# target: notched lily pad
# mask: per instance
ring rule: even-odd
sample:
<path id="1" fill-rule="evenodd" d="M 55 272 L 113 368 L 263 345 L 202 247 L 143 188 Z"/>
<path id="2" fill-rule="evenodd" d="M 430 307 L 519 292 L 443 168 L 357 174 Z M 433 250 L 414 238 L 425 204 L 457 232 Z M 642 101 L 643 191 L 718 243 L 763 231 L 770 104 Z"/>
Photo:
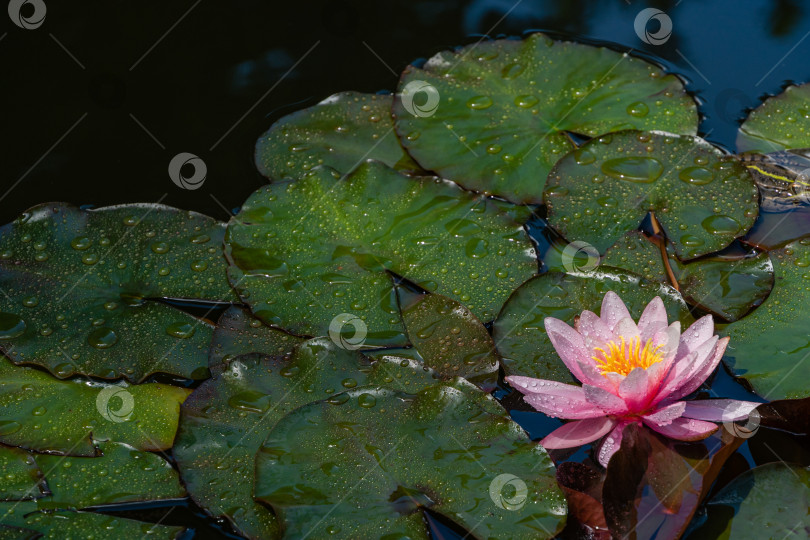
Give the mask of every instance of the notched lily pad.
<path id="1" fill-rule="evenodd" d="M 573 326 L 575 318 L 585 309 L 599 314 L 603 297 L 609 291 L 614 291 L 621 297 L 633 317 L 637 320 L 649 302 L 656 296 L 660 296 L 664 302 L 670 322 L 680 320 L 684 323 L 691 321 L 688 308 L 676 290 L 667 285 L 647 280 L 635 274 L 619 269 L 602 266 L 590 273 L 568 274 L 551 272 L 537 276 L 527 281 L 516 290 L 504 306 L 493 326 L 493 338 L 507 373 L 569 383 L 575 380 L 559 357 L 545 331 L 544 323 L 545 317 L 555 317 Z"/>
<path id="2" fill-rule="evenodd" d="M 551 538 L 562 528 L 566 512 L 566 500 L 556 483 L 553 464 L 543 448 L 532 442 L 521 428 L 509 419 L 495 400 L 461 378 L 452 383 L 431 386 L 415 395 L 379 388 L 367 387 L 346 392 L 342 398 L 318 402 L 301 407 L 281 420 L 264 441 L 257 456 L 256 497 L 273 507 L 285 526 L 285 537 L 382 538 L 429 538 L 420 510 L 425 508 L 454 521 L 477 537 L 526 538 Z"/>
<path id="3" fill-rule="evenodd" d="M 685 260 L 721 250 L 749 229 L 758 215 L 758 191 L 746 168 L 702 139 L 655 132 L 624 131 L 591 140 L 559 161 L 549 175 L 544 194 L 549 223 L 569 241 L 581 241 L 589 243 L 602 253 L 626 232 L 637 228 L 648 212 L 653 211 L 678 257 Z"/>
<path id="4" fill-rule="evenodd" d="M 231 282 L 259 319 L 299 335 L 331 335 L 350 328 L 358 346 L 401 345 L 406 342 L 388 270 L 404 277 L 426 289 L 462 302 L 481 320 L 491 320 L 512 289 L 535 271 L 534 249 L 523 228 L 482 197 L 467 192 L 442 179 L 406 177 L 378 162 L 366 162 L 344 179 L 331 169 L 321 168 L 294 182 L 272 184 L 253 193 L 230 223 L 226 235 L 226 252 Z"/>
<path id="5" fill-rule="evenodd" d="M 638 274 L 649 280 L 672 284 L 670 279 L 675 278 L 681 294 L 687 302 L 731 322 L 739 320 L 761 303 L 770 293 L 774 282 L 773 267 L 767 253 L 752 254 L 743 249 L 726 250 L 722 253 L 708 256 L 686 263 L 681 262 L 668 247 L 667 252 L 668 270 L 664 265 L 660 245 L 656 245 L 641 232 L 632 230 L 605 252 L 602 263 L 614 267 L 625 269 Z M 663 238 L 656 241 L 663 243 Z"/>
<path id="6" fill-rule="evenodd" d="M 783 93 L 768 98 L 758 107 L 752 111 L 740 127 L 736 142 L 738 152 L 756 151 L 765 153 L 792 148 L 810 148 L 810 84 L 789 85 Z"/>
<path id="7" fill-rule="evenodd" d="M 191 497 L 212 515 L 225 517 L 243 534 L 250 538 L 278 538 L 281 532 L 272 511 L 252 500 L 254 483 L 254 463 L 256 452 L 269 431 L 283 416 L 299 406 L 320 399 L 343 399 L 338 394 L 342 391 L 367 384 L 381 384 L 414 392 L 435 382 L 435 376 L 420 365 L 406 359 L 392 358 L 382 359 L 373 364 L 359 352 L 340 348 L 327 338 L 316 338 L 300 344 L 291 357 L 251 354 L 236 357 L 213 368 L 215 377 L 203 383 L 183 404 L 180 425 L 174 449 L 174 455 Z"/>
<path id="8" fill-rule="evenodd" d="M 770 257 L 774 267 L 775 283 L 772 291 L 759 308 L 741 320 L 727 326 L 721 333 L 731 338 L 723 359 L 737 375 L 746 379 L 758 394 L 768 399 L 796 399 L 810 396 L 810 364 L 805 362 L 810 351 L 810 338 L 807 331 L 810 314 L 810 237 L 770 252 Z"/>
<path id="9" fill-rule="evenodd" d="M 676 133 L 695 134 L 698 122 L 696 102 L 685 92 L 682 82 L 675 75 L 667 75 L 658 67 L 641 59 L 605 48 L 564 41 L 554 41 L 542 34 L 533 34 L 523 40 L 506 39 L 482 42 L 454 51 L 441 51 L 419 68 L 410 65 L 403 73 L 393 107 L 397 132 L 403 145 L 421 166 L 468 188 L 502 196 L 516 203 L 540 203 L 545 179 L 554 163 L 575 146 L 565 131 L 590 136 L 626 129 L 665 130 Z"/>
<path id="10" fill-rule="evenodd" d="M 0 445 L 0 469 L 3 473 L 3 478 L 0 484 L 0 501 L 17 501 L 33 499 L 44 496 L 45 488 L 42 482 L 42 473 L 31 454 L 20 449 Z"/>
<path id="11" fill-rule="evenodd" d="M 212 325 L 154 299 L 163 298 L 191 298 L 222 301 L 236 300 L 225 276 L 226 265 L 220 248 L 225 225 L 205 216 L 156 204 L 135 204 L 85 210 L 63 203 L 50 203 L 33 207 L 12 223 L 0 228 L 0 287 L 5 294 L 0 295 L 0 347 L 14 362 L 40 364 L 61 379 L 77 373 L 104 378 L 125 378 L 137 382 L 158 371 L 186 378 L 206 378 L 206 350 L 211 339 Z"/>
<path id="12" fill-rule="evenodd" d="M 330 96 L 314 106 L 295 112 L 282 118 L 260 137 L 256 145 L 255 160 L 260 173 L 272 180 L 300 177 L 318 165 L 326 165 L 346 175 L 367 159 L 378 160 L 397 170 L 416 171 L 421 169 L 404 150 L 396 136 L 391 115 L 392 96 L 346 92 L 342 92 Z"/>
<path id="13" fill-rule="evenodd" d="M 499 361 L 492 339 L 485 326 L 460 303 L 438 294 L 418 294 L 400 285 L 396 289 L 403 320 L 410 342 L 418 352 L 426 365 L 445 378 L 463 377 L 487 390 L 492 390 L 497 383 Z"/>
<path id="14" fill-rule="evenodd" d="M 260 353 L 268 355 L 282 355 L 289 354 L 304 339 L 265 325 L 258 319 L 252 316 L 248 310 L 233 305 L 221 315 L 214 330 L 213 338 L 209 351 L 209 368 L 213 369 L 223 362 L 227 362 L 238 356 L 251 353 Z"/>
<path id="15" fill-rule="evenodd" d="M 165 450 L 172 446 L 178 422 L 180 405 L 191 391 L 163 384 L 151 383 L 131 386 L 102 384 L 80 379 L 60 380 L 32 367 L 16 366 L 7 359 L 0 357 L 0 443 L 36 451 L 79 456 L 95 456 L 94 441 L 110 441 L 126 443 L 140 450 Z"/>

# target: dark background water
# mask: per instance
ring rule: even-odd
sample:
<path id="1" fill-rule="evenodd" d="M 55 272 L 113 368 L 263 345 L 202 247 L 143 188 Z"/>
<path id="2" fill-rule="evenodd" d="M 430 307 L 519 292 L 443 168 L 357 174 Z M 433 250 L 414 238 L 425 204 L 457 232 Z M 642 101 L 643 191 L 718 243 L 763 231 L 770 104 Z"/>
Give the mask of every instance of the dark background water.
<path id="1" fill-rule="evenodd" d="M 2 89 L 3 166 L 0 170 L 0 223 L 8 222 L 31 205 L 56 200 L 98 205 L 132 202 L 157 202 L 202 212 L 223 220 L 265 181 L 253 167 L 253 143 L 277 118 L 343 90 L 394 91 L 400 70 L 410 62 L 449 47 L 473 43 L 483 35 L 517 35 L 535 28 L 607 43 L 654 59 L 689 81 L 687 87 L 699 98 L 704 118 L 701 133 L 711 141 L 733 150 L 738 121 L 766 95 L 778 93 L 787 81 L 810 81 L 810 5 L 788 0 L 729 1 L 511 0 L 364 2 L 350 0 L 281 2 L 195 0 L 139 3 L 117 1 L 45 2 L 48 10 L 44 23 L 35 30 L 20 29 L 0 12 L 0 68 L 6 77 Z M 209 170 L 203 187 L 195 191 L 180 190 L 166 173 L 169 162 L 179 151 L 197 154 Z M 638 11 L 651 5 L 665 11 L 673 21 L 673 34 L 664 45 L 647 45 L 636 35 L 633 23 Z M 198 538 L 221 538 L 210 520 L 204 521 L 197 508 L 177 504 L 163 523 L 191 525 Z M 537 438 L 552 428 L 535 419 L 520 420 Z M 122 509 L 138 517 L 165 516 L 165 504 L 150 511 Z M 723 395 L 733 395 L 741 390 L 721 372 Z"/>

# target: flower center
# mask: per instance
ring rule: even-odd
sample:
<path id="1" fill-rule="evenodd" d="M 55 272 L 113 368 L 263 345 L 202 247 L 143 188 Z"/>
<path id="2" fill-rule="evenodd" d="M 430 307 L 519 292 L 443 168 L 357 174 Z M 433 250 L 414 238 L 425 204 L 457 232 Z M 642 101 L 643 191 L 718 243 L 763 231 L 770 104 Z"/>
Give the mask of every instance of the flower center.
<path id="1" fill-rule="evenodd" d="M 626 376 L 635 368 L 639 367 L 645 370 L 663 359 L 659 351 L 662 345 L 654 346 L 652 340 L 648 340 L 642 348 L 640 337 L 635 337 L 627 342 L 622 335 L 620 344 L 613 341 L 608 343 L 607 350 L 600 348 L 595 348 L 602 356 L 592 356 L 603 375 L 613 372 Z"/>

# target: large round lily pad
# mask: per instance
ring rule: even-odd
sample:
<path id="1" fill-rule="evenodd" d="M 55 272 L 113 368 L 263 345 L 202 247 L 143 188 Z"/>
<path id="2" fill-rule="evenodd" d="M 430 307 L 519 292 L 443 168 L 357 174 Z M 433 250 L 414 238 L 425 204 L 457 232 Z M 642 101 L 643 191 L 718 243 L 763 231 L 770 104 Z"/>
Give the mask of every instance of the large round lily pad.
<path id="1" fill-rule="evenodd" d="M 788 244 L 782 249 L 771 251 L 770 256 L 774 266 L 775 283 L 772 291 L 763 304 L 745 318 L 726 327 L 721 333 L 730 337 L 724 360 L 735 373 L 747 380 L 758 394 L 770 400 L 779 399 L 796 399 L 810 396 L 810 365 L 807 361 L 810 350 L 810 337 L 808 333 L 808 321 L 810 317 L 810 238 Z"/>
<path id="2" fill-rule="evenodd" d="M 209 366 L 212 370 L 221 363 L 229 361 L 238 356 L 251 353 L 260 353 L 268 355 L 282 355 L 290 353 L 304 339 L 263 324 L 260 320 L 254 317 L 245 309 L 231 305 L 220 317 L 215 328 L 209 351 Z"/>
<path id="3" fill-rule="evenodd" d="M 598 314 L 604 295 L 609 291 L 615 291 L 625 303 L 632 316 L 638 319 L 646 306 L 656 295 L 663 299 L 670 322 L 680 320 L 685 323 L 691 320 L 687 307 L 676 290 L 668 285 L 650 281 L 624 270 L 602 266 L 590 273 L 570 274 L 551 272 L 534 277 L 519 287 L 504 306 L 493 326 L 493 338 L 507 373 L 569 383 L 575 380 L 556 352 L 545 330 L 544 323 L 545 317 L 554 317 L 572 325 L 582 311 L 589 310 Z"/>
<path id="4" fill-rule="evenodd" d="M 668 271 L 664 264 L 660 248 L 638 231 L 631 231 L 606 251 L 601 263 L 610 266 L 625 269 L 638 274 L 646 279 L 677 285 L 681 294 L 688 303 L 717 315 L 730 322 L 739 320 L 764 300 L 770 292 L 774 284 L 773 267 L 767 253 L 747 253 L 743 250 L 701 258 L 684 264 L 667 248 Z"/>
<path id="5" fill-rule="evenodd" d="M 419 170 L 418 166 L 402 147 L 394 131 L 391 109 L 393 99 L 391 95 L 378 95 L 353 92 L 342 92 L 330 96 L 314 106 L 287 115 L 277 122 L 257 141 L 255 155 L 256 165 L 262 174 L 272 180 L 300 177 L 316 166 L 325 165 L 347 174 L 367 159 L 378 160 L 395 169 L 412 171 Z"/>
<path id="6" fill-rule="evenodd" d="M 517 203 L 540 203 L 545 179 L 554 163 L 575 146 L 564 132 L 593 136 L 623 129 L 664 130 L 676 133 L 696 134 L 698 122 L 696 105 L 676 76 L 666 74 L 658 67 L 641 59 L 605 48 L 571 42 L 555 41 L 542 34 L 534 34 L 523 40 L 507 39 L 483 42 L 453 51 L 441 51 L 419 68 L 410 65 L 403 73 L 393 107 L 397 132 L 403 145 L 422 167 L 471 189 L 497 194 Z"/>
<path id="7" fill-rule="evenodd" d="M 155 383 L 130 386 L 103 384 L 77 378 L 65 381 L 57 379 L 40 370 L 30 367 L 16 366 L 7 359 L 0 357 L 0 443 L 36 451 L 83 456 L 95 456 L 94 441 L 112 441 L 126 443 L 140 450 L 163 450 L 171 448 L 178 423 L 180 405 L 190 392 L 186 389 Z"/>
<path id="8" fill-rule="evenodd" d="M 464 303 L 480 320 L 491 320 L 514 287 L 535 272 L 534 248 L 522 228 L 484 199 L 437 178 L 409 178 L 377 162 L 366 162 L 344 179 L 331 169 L 321 168 L 294 182 L 272 184 L 255 192 L 231 221 L 225 238 L 230 280 L 258 318 L 299 335 L 329 335 L 345 328 L 353 330 L 348 339 L 358 338 L 358 345 L 403 345 L 405 337 L 388 271 L 392 271 L 428 289 Z"/>
<path id="9" fill-rule="evenodd" d="M 425 507 L 454 521 L 478 538 L 549 538 L 558 533 L 565 521 L 566 501 L 556 483 L 554 465 L 542 447 L 532 442 L 521 428 L 507 417 L 505 411 L 489 396 L 461 378 L 453 383 L 430 386 L 415 396 L 387 389 L 370 387 L 345 392 L 343 399 L 317 402 L 297 409 L 279 422 L 262 445 L 257 456 L 256 498 L 272 506 L 285 526 L 285 538 L 429 538 L 420 510 Z"/>
<path id="10" fill-rule="evenodd" d="M 738 162 L 699 138 L 659 133 L 626 131 L 593 139 L 559 161 L 549 175 L 544 196 L 547 205 L 549 223 L 569 241 L 581 241 L 589 243 L 602 253 L 626 232 L 637 228 L 648 212 L 653 211 L 678 257 L 685 260 L 723 249 L 752 226 L 758 214 L 758 191 L 746 168 Z"/>
<path id="11" fill-rule="evenodd" d="M 780 95 L 770 97 L 750 113 L 740 128 L 736 142 L 738 152 L 755 151 L 765 153 L 792 148 L 810 148 L 810 84 L 788 86 Z"/>
<path id="12" fill-rule="evenodd" d="M 161 372 L 188 378 L 206 378 L 207 350 L 211 339 L 212 325 L 155 299 L 168 297 L 228 301 L 236 299 L 227 282 L 221 244 L 225 225 L 205 216 L 155 204 L 131 204 L 85 211 L 64 203 L 52 203 L 35 206 L 0 231 L 0 347 L 14 362 L 43 365 L 59 378 L 79 373 L 104 378 L 122 377 L 139 382 L 152 373 Z"/>
<path id="13" fill-rule="evenodd" d="M 250 538 L 277 538 L 281 532 L 272 512 L 252 499 L 254 483 L 254 460 L 257 450 L 269 431 L 283 416 L 297 407 L 319 399 L 328 399 L 347 389 L 371 383 L 406 389 L 413 393 L 435 381 L 432 373 L 407 360 L 381 359 L 373 365 L 359 352 L 342 349 L 326 338 L 316 338 L 298 345 L 291 358 L 253 354 L 236 357 L 214 368 L 214 378 L 202 384 L 184 403 L 174 453 L 183 478 L 193 499 L 214 516 L 224 516 L 243 534 Z"/>
<path id="14" fill-rule="evenodd" d="M 42 483 L 42 474 L 32 455 L 20 449 L 0 445 L 0 471 L 3 471 L 3 480 L 0 484 L 0 501 L 27 500 L 42 497 L 45 491 L 45 487 Z"/>
<path id="15" fill-rule="evenodd" d="M 706 505 L 708 520 L 687 538 L 691 540 L 710 538 L 721 540 L 757 540 L 768 538 L 783 540 L 805 538 L 810 535 L 810 470 L 783 463 L 768 463 L 744 472 L 718 492 Z"/>

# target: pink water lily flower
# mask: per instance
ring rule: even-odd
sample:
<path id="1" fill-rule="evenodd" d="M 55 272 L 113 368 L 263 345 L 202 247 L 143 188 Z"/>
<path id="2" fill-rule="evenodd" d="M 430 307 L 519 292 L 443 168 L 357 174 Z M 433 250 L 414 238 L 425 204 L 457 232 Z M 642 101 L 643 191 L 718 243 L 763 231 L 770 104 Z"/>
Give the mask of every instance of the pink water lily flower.
<path id="1" fill-rule="evenodd" d="M 544 438 L 541 443 L 547 449 L 571 448 L 604 438 L 597 452 L 599 462 L 605 467 L 620 446 L 624 428 L 631 423 L 644 425 L 669 438 L 690 441 L 706 438 L 719 428 L 714 422 L 742 421 L 759 404 L 727 399 L 681 400 L 697 389 L 716 368 L 729 340 L 715 335 L 711 316 L 702 317 L 681 334 L 679 321 L 668 325 L 664 302 L 657 296 L 647 305 L 637 324 L 617 294 L 609 291 L 604 297 L 600 316 L 585 310 L 572 328 L 562 321 L 550 317 L 545 319 L 545 328 L 554 348 L 570 371 L 583 385 L 579 386 L 521 376 L 508 376 L 507 382 L 522 393 L 526 402 L 536 409 L 550 416 L 571 420 Z"/>

